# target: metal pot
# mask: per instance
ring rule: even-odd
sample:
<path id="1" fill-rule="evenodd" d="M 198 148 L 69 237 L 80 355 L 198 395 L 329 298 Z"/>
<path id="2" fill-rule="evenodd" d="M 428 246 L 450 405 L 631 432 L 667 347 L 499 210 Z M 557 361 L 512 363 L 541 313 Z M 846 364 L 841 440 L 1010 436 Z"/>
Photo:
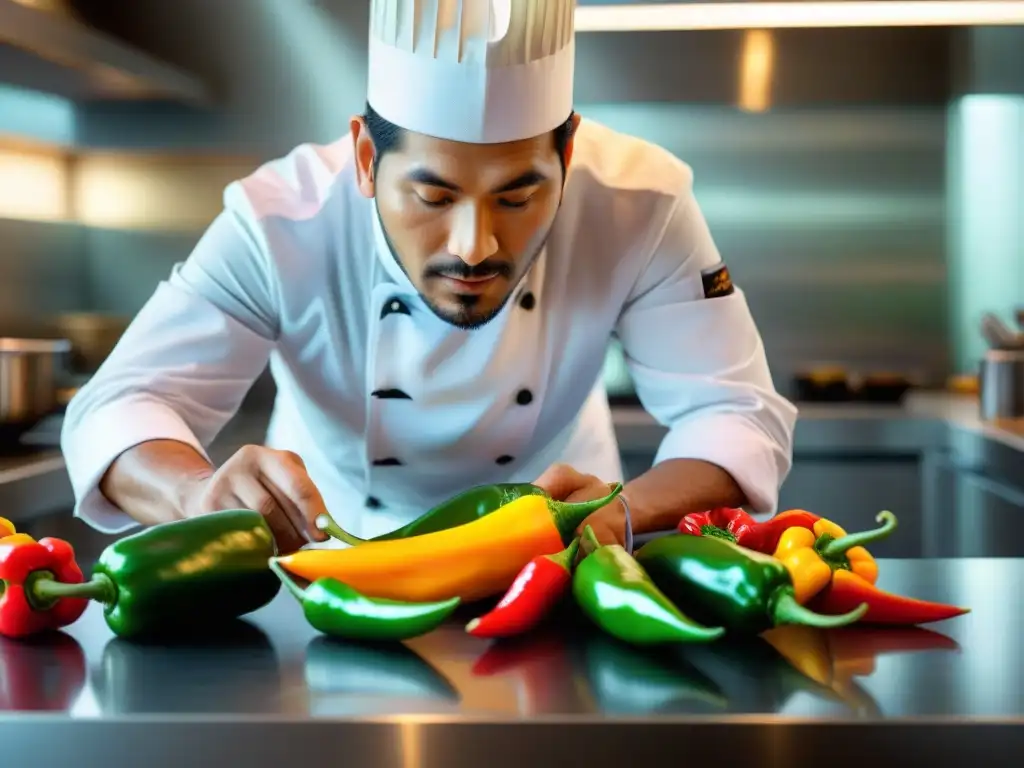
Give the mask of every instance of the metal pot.
<path id="1" fill-rule="evenodd" d="M 7 428 L 32 426 L 59 406 L 58 397 L 59 380 L 67 355 L 71 348 L 70 341 L 63 339 L 38 339 L 0 338 L 0 424 Z"/>

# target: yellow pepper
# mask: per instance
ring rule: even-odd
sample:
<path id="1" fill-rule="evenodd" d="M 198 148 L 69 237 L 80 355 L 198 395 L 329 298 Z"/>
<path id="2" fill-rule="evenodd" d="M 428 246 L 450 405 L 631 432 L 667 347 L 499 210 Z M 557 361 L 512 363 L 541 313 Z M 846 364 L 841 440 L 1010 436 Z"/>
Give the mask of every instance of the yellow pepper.
<path id="1" fill-rule="evenodd" d="M 864 546 L 887 537 L 896 527 L 897 521 L 891 512 L 883 511 L 875 519 L 884 525 L 877 529 L 848 535 L 840 526 L 826 519 L 816 521 L 812 529 L 797 527 L 787 529 L 780 538 L 773 556 L 784 564 L 791 575 L 797 602 L 804 605 L 831 583 L 833 571 L 848 570 L 858 575 L 873 585 L 877 581 L 878 573 L 877 563 Z"/>
<path id="2" fill-rule="evenodd" d="M 15 525 L 8 519 L 0 517 L 0 538 L 15 534 L 17 531 Z"/>
<path id="3" fill-rule="evenodd" d="M 0 545 L 18 545 L 28 543 L 33 543 L 36 541 L 30 535 L 22 533 L 14 533 L 0 538 Z"/>

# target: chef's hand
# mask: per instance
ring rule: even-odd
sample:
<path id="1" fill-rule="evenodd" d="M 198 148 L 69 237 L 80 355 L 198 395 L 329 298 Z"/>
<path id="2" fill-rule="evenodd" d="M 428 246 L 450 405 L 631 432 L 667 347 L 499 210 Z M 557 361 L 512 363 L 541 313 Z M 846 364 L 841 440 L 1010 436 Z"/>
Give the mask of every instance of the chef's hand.
<path id="1" fill-rule="evenodd" d="M 284 555 L 293 552 L 312 541 L 323 541 L 328 537 L 316 528 L 315 521 L 317 516 L 327 511 L 322 497 L 309 475 L 301 458 L 293 453 L 249 444 L 240 449 L 218 469 L 191 482 L 187 488 L 184 506 L 188 514 L 203 514 L 219 510 L 236 508 L 256 510 L 263 515 L 272 531 L 279 551 Z"/>
<path id="2" fill-rule="evenodd" d="M 577 502 L 592 500 L 607 496 L 610 490 L 609 484 L 592 475 L 584 474 L 565 464 L 555 464 L 550 467 L 533 483 L 543 489 L 553 498 L 560 501 Z M 577 533 L 581 535 L 588 524 L 598 539 L 602 544 L 617 544 L 624 545 L 626 540 L 625 511 L 621 502 L 617 498 L 610 503 L 592 513 L 577 529 Z"/>

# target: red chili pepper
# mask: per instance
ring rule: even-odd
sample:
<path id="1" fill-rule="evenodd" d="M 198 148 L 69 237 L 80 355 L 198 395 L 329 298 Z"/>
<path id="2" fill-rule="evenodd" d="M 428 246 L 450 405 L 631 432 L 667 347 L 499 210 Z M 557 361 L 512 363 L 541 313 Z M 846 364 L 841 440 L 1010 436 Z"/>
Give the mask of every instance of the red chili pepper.
<path id="1" fill-rule="evenodd" d="M 29 542 L 0 544 L 0 581 L 3 585 L 3 593 L 0 597 L 0 635 L 11 637 L 23 637 L 66 626 L 76 621 L 88 607 L 88 600 L 81 598 L 57 598 L 47 594 L 46 585 L 53 583 L 82 583 L 85 577 L 75 560 L 74 552 L 69 542 L 54 538 L 45 538 L 35 542 Z"/>
<path id="2" fill-rule="evenodd" d="M 956 606 L 930 602 L 902 596 L 879 589 L 860 576 L 850 571 L 840 570 L 833 573 L 830 584 L 807 605 L 817 612 L 829 615 L 841 614 L 864 603 L 868 603 L 869 609 L 859 621 L 865 624 L 914 625 L 951 619 L 969 613 L 970 609 Z"/>
<path id="3" fill-rule="evenodd" d="M 469 622 L 466 627 L 467 633 L 480 638 L 507 637 L 524 633 L 536 626 L 565 592 L 571 582 L 572 574 L 571 569 L 579 548 L 579 539 L 574 539 L 568 548 L 557 554 L 540 556 L 533 559 L 523 567 L 503 597 L 490 612 Z"/>
<path id="4" fill-rule="evenodd" d="M 798 527 L 813 528 L 814 523 L 821 518 L 813 513 L 796 509 L 784 511 L 763 522 L 759 522 L 743 510 L 736 508 L 718 508 L 703 512 L 689 514 L 682 519 L 678 527 L 681 532 L 698 536 L 712 536 L 725 539 L 751 550 L 767 554 L 774 552 L 781 534 L 789 528 Z"/>

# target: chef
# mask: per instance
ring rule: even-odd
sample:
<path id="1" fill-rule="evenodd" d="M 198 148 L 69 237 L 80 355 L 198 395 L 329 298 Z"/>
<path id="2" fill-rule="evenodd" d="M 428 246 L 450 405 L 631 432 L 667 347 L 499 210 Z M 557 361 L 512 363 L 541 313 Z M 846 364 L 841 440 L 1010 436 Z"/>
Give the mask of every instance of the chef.
<path id="1" fill-rule="evenodd" d="M 534 481 L 559 499 L 598 499 L 623 473 L 601 374 L 611 339 L 620 341 L 637 393 L 647 411 L 668 429 L 651 469 L 627 483 L 621 496 L 588 519 L 603 542 L 624 541 L 626 504 L 635 534 L 672 528 L 684 513 L 725 505 L 744 505 L 759 515 L 771 515 L 790 465 L 795 408 L 775 391 L 758 329 L 711 236 L 696 200 L 689 166 L 657 146 L 581 118 L 573 109 L 574 0 L 373 0 L 371 11 L 367 105 L 343 138 L 326 146 L 305 144 L 226 187 L 224 206 L 191 253 L 155 290 L 106 362 L 69 405 L 61 438 L 80 518 L 107 534 L 232 507 L 256 508 L 267 517 L 281 550 L 330 545 L 312 522 L 325 509 L 350 532 L 365 538 L 391 531 L 465 488 L 484 483 Z M 245 446 L 220 466 L 213 466 L 206 450 L 268 363 L 278 389 L 265 444 Z"/>

